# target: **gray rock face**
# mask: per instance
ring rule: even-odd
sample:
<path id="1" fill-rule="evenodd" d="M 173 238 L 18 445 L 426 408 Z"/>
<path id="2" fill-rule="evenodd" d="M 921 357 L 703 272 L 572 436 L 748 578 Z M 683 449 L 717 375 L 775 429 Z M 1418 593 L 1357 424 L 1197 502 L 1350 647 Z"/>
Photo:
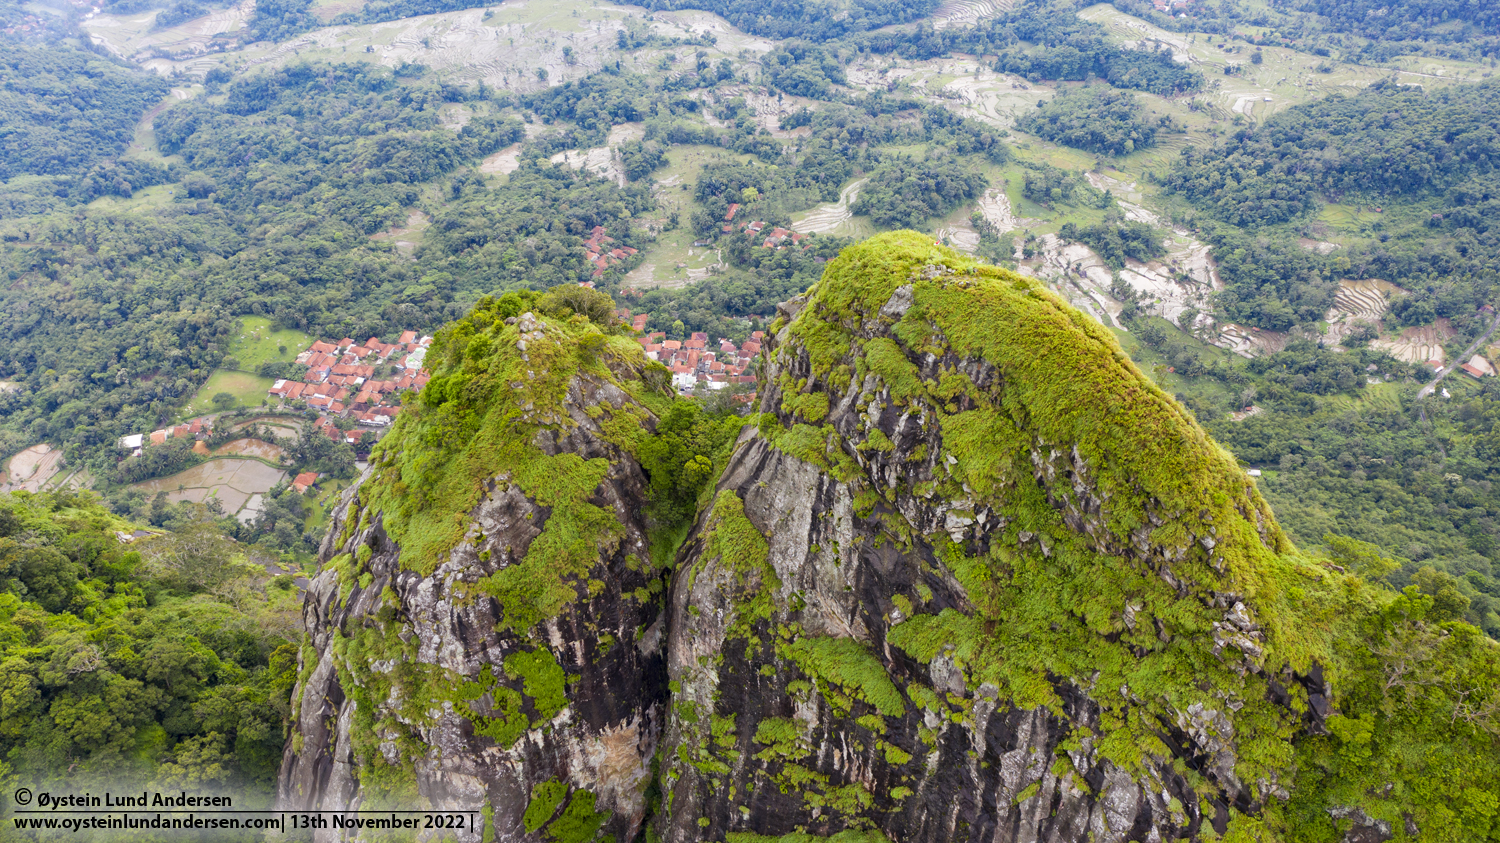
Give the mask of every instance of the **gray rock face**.
<path id="1" fill-rule="evenodd" d="M 573 822 L 624 842 L 634 838 L 646 815 L 650 765 L 663 724 L 666 695 L 660 572 L 650 569 L 643 509 L 646 479 L 637 463 L 602 432 L 598 418 L 634 402 L 614 385 L 578 376 L 569 387 L 566 424 L 543 427 L 532 442 L 546 454 L 607 460 L 609 470 L 588 501 L 619 523 L 586 576 L 568 584 L 573 602 L 529 630 L 510 628 L 503 602 L 483 590 L 484 579 L 520 562 L 557 513 L 528 495 L 505 473 L 490 478 L 479 504 L 469 514 L 467 536 L 426 574 L 385 531 L 385 514 L 362 507 L 360 486 L 346 494 L 319 554 L 324 567 L 307 594 L 303 617 L 310 638 L 301 655 L 301 679 L 294 693 L 294 729 L 282 763 L 278 804 L 286 810 L 391 806 L 487 813 L 493 841 L 548 841 L 548 821 Z M 353 839 L 353 832 L 317 831 L 317 840 Z M 457 839 L 478 842 L 483 829 L 466 828 Z M 655 424 L 649 414 L 634 406 L 643 424 Z"/>
<path id="2" fill-rule="evenodd" d="M 724 839 L 729 833 L 830 835 L 860 829 L 898 841 L 1157 841 L 1224 833 L 1234 814 L 1254 815 L 1279 786 L 1260 769 L 1240 764 L 1239 712 L 1248 705 L 1285 735 L 1318 725 L 1327 709 L 1298 715 L 1289 699 L 1327 696 L 1320 679 L 1265 669 L 1265 642 L 1253 608 L 1221 578 L 1225 563 L 1216 525 L 1165 537 L 1159 527 L 1177 518 L 1147 496 L 1138 528 L 1121 534 L 1114 501 L 1075 442 L 1047 441 L 1026 431 L 1027 406 L 1016 406 L 1000 370 L 982 358 L 922 352 L 891 327 L 914 307 L 909 285 L 859 323 L 858 342 L 890 341 L 914 376 L 929 384 L 961 374 L 975 387 L 946 404 L 921 396 L 899 396 L 854 345 L 830 376 L 820 377 L 807 350 L 788 327 L 769 343 L 761 411 L 775 417 L 744 433 L 711 506 L 680 553 L 671 600 L 668 658 L 674 693 L 664 746 L 662 839 L 674 843 Z M 1058 587 L 1088 601 L 1091 588 L 1079 558 L 1126 570 L 1146 599 L 1115 595 L 1110 615 L 1072 605 L 1023 606 L 1027 595 L 980 587 L 1007 577 L 1024 593 L 1022 569 L 1043 572 Z M 1115 663 L 1167 664 L 1188 634 L 1205 661 L 1202 693 L 1173 694 L 1106 684 Z M 994 669 L 997 663 L 1027 659 L 1030 646 L 1066 651 L 1072 641 L 1096 647 L 1101 663 L 1066 676 L 1047 666 Z M 1003 420 L 1020 436 L 964 449 L 946 438 L 970 435 L 957 424 L 981 413 Z M 1279 539 L 1254 498 L 1239 503 L 1248 539 L 1272 551 Z M 989 490 L 970 485 L 972 462 L 1009 459 L 1013 478 Z M 1130 753 L 1105 743 L 1133 722 Z M 1036 635 L 1007 638 L 1003 625 L 1026 623 Z M 783 317 L 806 316 L 805 301 L 783 305 Z M 902 625 L 918 623 L 929 633 L 902 636 Z M 1049 609 L 1057 616 L 1049 628 L 1034 616 Z M 1241 779 L 1248 769 L 1262 779 L 1254 789 Z M 1173 604 L 1198 618 L 1186 623 Z"/>

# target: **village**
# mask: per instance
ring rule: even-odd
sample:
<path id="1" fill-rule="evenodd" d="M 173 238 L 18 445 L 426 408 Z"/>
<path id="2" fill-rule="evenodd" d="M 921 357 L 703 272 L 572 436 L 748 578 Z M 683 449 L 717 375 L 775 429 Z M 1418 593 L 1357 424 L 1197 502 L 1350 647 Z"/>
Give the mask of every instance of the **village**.
<path id="1" fill-rule="evenodd" d="M 310 409 L 319 413 L 314 427 L 334 441 L 343 440 L 360 452 L 367 452 L 379 432 L 389 426 L 399 412 L 402 393 L 423 388 L 430 376 L 422 365 L 433 338 L 405 330 L 395 343 L 384 343 L 374 336 L 362 343 L 349 338 L 317 341 L 295 358 L 296 364 L 308 366 L 301 379 L 277 379 L 269 389 L 267 405 L 274 409 Z M 193 439 L 196 452 L 208 453 L 202 442 L 212 436 L 214 416 L 202 416 L 144 434 L 127 435 L 119 440 L 119 448 L 138 456 L 144 446 L 164 444 L 168 439 Z M 356 425 L 347 431 L 336 421 L 339 417 L 351 419 Z"/>
<path id="2" fill-rule="evenodd" d="M 401 395 L 407 391 L 420 390 L 431 378 L 423 365 L 432 336 L 419 337 L 415 331 L 403 331 L 395 343 L 385 343 L 373 336 L 362 344 L 348 337 L 337 341 L 319 340 L 295 358 L 295 363 L 309 367 L 300 380 L 278 379 L 268 391 L 269 397 L 283 406 L 299 404 L 319 412 L 317 426 L 333 439 L 339 436 L 339 428 L 333 419 L 337 417 L 349 418 L 365 429 L 351 429 L 342 436 L 358 449 L 368 443 L 366 434 L 388 427 L 400 412 Z"/>
<path id="3" fill-rule="evenodd" d="M 716 391 L 738 385 L 745 401 L 752 400 L 757 380 L 754 371 L 754 362 L 760 351 L 765 332 L 756 330 L 740 347 L 727 338 L 719 338 L 715 347 L 710 349 L 708 334 L 694 331 L 688 340 L 667 340 L 665 332 L 654 332 L 638 338 L 648 358 L 659 362 L 671 369 L 673 387 L 681 394 L 691 394 L 702 384 L 707 390 Z M 639 316 L 631 326 L 644 325 L 645 317 Z"/>

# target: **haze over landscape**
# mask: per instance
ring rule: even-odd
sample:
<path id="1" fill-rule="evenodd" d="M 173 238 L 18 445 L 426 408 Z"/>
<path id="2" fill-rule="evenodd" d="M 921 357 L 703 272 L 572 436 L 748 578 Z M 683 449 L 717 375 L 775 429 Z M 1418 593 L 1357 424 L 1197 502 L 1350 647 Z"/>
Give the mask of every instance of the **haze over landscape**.
<path id="1" fill-rule="evenodd" d="M 631 5 L 581 0 L 0 0 L 0 839 L 183 839 L 169 831 L 31 828 L 21 792 L 233 793 L 238 808 L 340 819 L 278 831 L 217 829 L 196 839 L 868 843 L 963 841 L 1500 841 L 1500 11 L 1479 0 L 657 0 Z M 403 827 L 391 811 L 450 818 L 445 826 Z"/>

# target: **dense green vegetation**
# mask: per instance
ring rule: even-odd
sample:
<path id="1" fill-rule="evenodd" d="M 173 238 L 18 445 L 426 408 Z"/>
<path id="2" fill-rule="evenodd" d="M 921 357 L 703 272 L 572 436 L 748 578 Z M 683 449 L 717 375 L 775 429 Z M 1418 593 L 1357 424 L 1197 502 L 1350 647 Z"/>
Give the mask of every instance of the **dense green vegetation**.
<path id="1" fill-rule="evenodd" d="M 1168 118 L 1151 116 L 1133 95 L 1103 86 L 1087 86 L 1065 90 L 1039 106 L 1035 112 L 1024 116 L 1017 124 L 1017 128 L 1050 141 L 1097 153 L 1121 155 L 1153 146 L 1158 131 L 1173 131 L 1172 121 Z"/>
<path id="2" fill-rule="evenodd" d="M 1232 228 L 1210 229 L 1208 240 L 1219 263 L 1219 274 L 1225 285 L 1218 302 L 1225 315 L 1234 321 L 1271 330 L 1285 331 L 1298 324 L 1307 324 L 1322 319 L 1333 303 L 1337 287 L 1337 262 L 1302 247 L 1289 236 L 1253 236 Z M 1355 277 L 1370 277 L 1364 273 L 1351 273 Z"/>
<path id="3" fill-rule="evenodd" d="M 1461 43 L 1480 33 L 1492 35 L 1500 34 L 1500 9 L 1484 0 L 1410 0 L 1397 4 L 1380 3 L 1374 0 L 1304 0 L 1299 7 L 1326 17 L 1333 28 L 1375 40 L 1399 42 L 1413 40 L 1431 39 Z"/>
<path id="4" fill-rule="evenodd" d="M 1387 80 L 1352 95 L 1336 95 L 1279 112 L 1256 129 L 1238 134 L 1230 143 L 1208 151 L 1186 147 L 1166 185 L 1217 217 L 1242 225 L 1283 222 L 1313 208 L 1318 193 L 1335 201 L 1440 195 L 1459 187 L 1477 175 L 1489 173 L 1500 161 L 1500 128 L 1495 127 L 1500 111 L 1500 82 L 1449 86 L 1432 92 Z"/>
<path id="5" fill-rule="evenodd" d="M 1303 346 L 1255 361 L 1252 369 L 1267 377 L 1240 385 L 1239 390 L 1259 383 L 1257 402 L 1275 410 L 1235 422 L 1200 404 L 1200 417 L 1212 418 L 1211 430 L 1242 459 L 1273 470 L 1262 487 L 1283 525 L 1307 545 L 1318 542 L 1326 532 L 1358 536 L 1399 556 L 1400 566 L 1390 577 L 1399 588 L 1412 583 L 1424 565 L 1453 580 L 1464 604 L 1456 613 L 1500 639 L 1500 579 L 1495 562 L 1500 511 L 1500 474 L 1496 473 L 1493 420 L 1500 412 L 1500 396 L 1491 384 L 1478 396 L 1453 406 L 1431 401 L 1423 422 L 1413 405 L 1413 386 L 1387 402 L 1367 401 L 1353 406 L 1341 401 L 1312 401 L 1312 411 L 1295 409 L 1306 394 L 1331 395 L 1360 389 L 1364 374 L 1357 360 Z"/>
<path id="6" fill-rule="evenodd" d="M 105 161 L 119 155 L 131 141 L 141 114 L 167 94 L 168 83 L 156 74 L 131 68 L 75 48 L 8 43 L 0 54 L 0 181 L 24 174 L 54 176 L 58 192 L 66 193 L 75 180 L 89 178 L 109 180 L 112 193 L 131 193 L 127 182 L 133 173 Z"/>
<path id="7" fill-rule="evenodd" d="M 1493 420 L 1500 415 L 1500 395 L 1489 382 L 1471 398 L 1451 403 L 1430 399 L 1418 405 L 1415 382 L 1367 385 L 1368 366 L 1383 380 L 1403 379 L 1417 372 L 1382 352 L 1363 347 L 1344 354 L 1303 339 L 1288 344 L 1284 350 L 1241 364 L 1211 354 L 1163 321 L 1135 317 L 1130 331 L 1191 385 L 1177 396 L 1235 456 L 1267 472 L 1259 484 L 1284 528 L 1305 547 L 1317 546 L 1329 533 L 1361 537 L 1398 561 L 1388 579 L 1397 589 L 1416 583 L 1433 596 L 1447 583 L 1462 600 L 1456 615 L 1500 638 L 1500 476 L 1495 473 Z M 1228 416 L 1251 404 L 1261 411 L 1238 422 Z M 1433 569 L 1424 580 L 1418 576 L 1423 568 Z"/>
<path id="8" fill-rule="evenodd" d="M 523 490 L 554 507 L 547 528 L 520 567 L 501 577 L 507 609 L 531 620 L 515 629 L 521 633 L 558 610 L 560 595 L 572 589 L 561 580 L 586 572 L 597 553 L 597 544 L 611 528 L 612 518 L 587 500 L 601 480 L 602 460 L 586 463 L 573 454 L 546 455 L 533 442 L 532 433 L 560 413 L 572 379 L 583 375 L 618 385 L 632 397 L 624 406 L 595 408 L 608 437 L 645 467 L 651 479 L 651 512 L 663 530 L 673 530 L 693 514 L 692 504 L 741 424 L 733 415 L 709 416 L 697 408 L 676 409 L 666 368 L 647 359 L 614 318 L 614 303 L 604 292 L 561 286 L 541 296 L 528 291 L 483 298 L 467 316 L 439 331 L 427 358 L 433 380 L 371 455 L 378 480 L 361 493 L 361 500 L 384 511 L 386 528 L 415 570 L 431 564 L 460 538 L 450 514 L 456 504 L 471 508 L 496 472 L 512 472 Z M 516 345 L 520 330 L 511 320 L 529 310 L 547 321 L 544 338 L 531 337 L 523 355 Z M 660 440 L 641 426 L 642 417 L 653 414 L 663 421 Z M 524 415 L 515 410 L 523 401 L 533 406 Z"/>
<path id="9" fill-rule="evenodd" d="M 1024 168 L 1021 191 L 1024 197 L 1040 204 L 1049 206 L 1054 203 L 1075 204 L 1104 208 L 1110 207 L 1112 201 L 1107 195 L 1091 186 L 1081 173 L 1065 170 L 1046 164 L 1023 163 Z"/>
<path id="10" fill-rule="evenodd" d="M 872 172 L 853 207 L 854 213 L 867 215 L 883 228 L 921 227 L 931 218 L 950 210 L 963 201 L 977 198 L 988 186 L 988 180 L 980 173 L 968 167 L 960 160 L 945 154 L 932 154 L 920 161 L 899 157 L 881 162 Z"/>
<path id="11" fill-rule="evenodd" d="M 713 36 L 668 39 L 631 20 L 619 34 L 621 49 L 683 48 L 651 75 L 610 65 L 583 79 L 520 96 L 452 85 L 423 67 L 312 63 L 210 76 L 205 95 L 166 108 L 153 122 L 159 156 L 124 152 L 144 112 L 163 101 L 167 82 L 75 48 L 6 44 L 0 72 L 0 379 L 21 384 L 0 394 L 0 458 L 38 440 L 56 443 L 106 485 L 166 475 L 202 460 L 178 442 L 120 461 L 115 438 L 166 424 L 226 358 L 240 317 L 255 315 L 323 336 L 384 336 L 451 323 L 432 358 L 439 375 L 378 461 L 389 489 L 411 493 L 391 524 L 427 552 L 450 539 L 431 523 L 471 496 L 477 455 L 517 467 L 534 458 L 485 413 L 511 372 L 500 351 L 506 317 L 539 311 L 579 347 L 558 366 L 629 385 L 657 418 L 655 436 L 630 442 L 649 475 L 653 524 L 671 533 L 693 516 L 739 423 L 724 407 L 668 399 L 599 300 L 529 293 L 591 279 L 613 293 L 638 256 L 595 276 L 581 243 L 597 225 L 617 244 L 648 250 L 657 230 L 685 227 L 720 250 L 724 264 L 698 283 L 616 297 L 675 339 L 697 330 L 742 341 L 784 301 L 811 286 L 849 241 L 823 235 L 780 250 L 723 226 L 727 210 L 778 226 L 867 176 L 855 210 L 880 227 L 924 226 L 985 191 L 984 165 L 1010 162 L 1004 132 L 903 91 L 860 92 L 844 70 L 862 52 L 926 59 L 960 52 L 1033 81 L 1083 81 L 1022 118 L 1020 129 L 1100 156 L 1148 148 L 1176 126 L 1147 112 L 1130 90 L 1173 96 L 1203 89 L 1203 76 L 1164 52 L 1126 48 L 1066 2 L 1030 2 L 967 27 L 908 26 L 936 3 L 652 0 L 650 9 L 705 8 L 762 37 L 790 38 L 760 58 L 758 79 L 731 60 L 691 54 Z M 1500 395 L 1492 385 L 1449 404 L 1416 404 L 1413 387 L 1369 386 L 1367 365 L 1386 381 L 1416 374 L 1353 337 L 1348 354 L 1301 340 L 1247 364 L 1208 352 L 1143 312 L 1149 307 L 1118 284 L 1131 333 L 1191 385 L 1178 397 L 1238 458 L 1268 471 L 1258 485 L 1292 538 L 1376 583 L 1343 620 L 1337 639 L 1322 653 L 1346 671 L 1339 725 L 1298 749 L 1304 782 L 1285 820 L 1308 840 L 1327 832 L 1327 799 L 1394 816 L 1401 799 L 1452 803 L 1452 816 L 1428 826 L 1479 840 L 1478 809 L 1446 789 L 1445 769 L 1476 767 L 1474 747 L 1493 734 L 1493 715 L 1464 708 L 1461 681 L 1493 671 L 1493 655 L 1458 619 L 1500 637 Z M 265 550 L 307 555 L 323 529 L 312 501 L 278 486 L 252 524 L 116 487 L 106 498 L 116 517 L 80 498 L 43 496 L 0 503 L 0 535 L 12 508 L 25 529 L 0 537 L 0 696 L 21 721 L 0 710 L 0 777 L 45 774 L 59 758 L 84 759 L 76 773 L 264 785 L 279 745 L 288 655 L 278 648 L 293 594 L 241 562 Z M 1279 332 L 1322 320 L 1341 278 L 1382 278 L 1404 286 L 1382 328 L 1451 320 L 1463 345 L 1489 321 L 1476 313 L 1500 288 L 1500 141 L 1497 82 L 1424 90 L 1391 81 L 1286 110 L 1211 147 L 1189 147 L 1162 177 L 1218 260 L 1217 318 Z M 1375 14 L 1380 4 L 1301 2 L 1323 17 L 1272 30 L 1288 9 L 1194 7 L 1205 28 L 1257 27 L 1241 39 L 1381 61 L 1406 50 L 1473 57 L 1487 49 L 1496 13 L 1469 0 L 1419 0 Z M 1055 214 L 1060 236 L 1087 244 L 1114 268 L 1163 254 L 1158 230 L 1122 219 L 1109 195 L 1026 149 L 1020 196 Z M 619 123 L 641 123 L 645 137 L 621 149 L 627 187 L 547 162 L 559 151 L 598 146 Z M 684 182 L 682 218 L 658 210 L 650 181 L 685 143 L 723 151 Z M 579 536 L 599 528 L 582 493 L 589 471 L 551 462 L 520 480 L 576 509 Z M 263 0 L 246 35 L 281 40 L 317 26 L 308 0 Z M 493 590 L 535 619 L 556 608 L 557 579 L 534 564 Z M 774 138 L 733 84 L 820 101 L 780 119 L 808 135 Z M 1329 204 L 1383 208 L 1329 255 L 1298 242 L 1325 236 L 1313 214 Z M 313 432 L 286 444 L 299 464 L 338 477 L 352 473 L 353 451 Z M 378 1 L 338 18 L 352 24 L 471 6 L 469 0 Z M 110 535 L 120 518 L 175 531 L 129 552 Z M 370 237 L 402 225 L 414 210 L 428 223 L 411 255 Z M 520 167 L 495 188 L 476 162 L 520 142 Z M 1011 586 L 1045 592 L 1057 574 L 1043 565 L 1015 569 Z M 1392 652 L 1422 652 L 1428 664 L 1392 685 Z M 981 226 L 981 255 L 1009 258 L 1013 241 Z M 1115 4 L 1182 32 L 1196 26 L 1120 0 Z M 164 10 L 159 27 L 208 10 L 187 1 Z M 472 117 L 460 132 L 444 128 L 439 113 L 460 105 Z M 1254 402 L 1264 412 L 1235 423 L 1226 414 Z M 155 674 L 140 654 L 161 652 L 165 672 Z M 129 0 L 110 7 L 121 14 L 152 5 Z M 1397 782 L 1382 798 L 1366 785 Z"/>
<path id="12" fill-rule="evenodd" d="M 9 792 L 16 784 L 84 790 L 103 785 L 162 789 L 234 788 L 251 800 L 269 800 L 282 749 L 296 657 L 294 645 L 300 596 L 287 577 L 270 579 L 261 564 L 218 533 L 212 522 L 185 512 L 175 531 L 121 544 L 114 531 L 135 529 L 110 513 L 91 495 L 17 493 L 0 497 L 0 701 L 0 782 Z"/>

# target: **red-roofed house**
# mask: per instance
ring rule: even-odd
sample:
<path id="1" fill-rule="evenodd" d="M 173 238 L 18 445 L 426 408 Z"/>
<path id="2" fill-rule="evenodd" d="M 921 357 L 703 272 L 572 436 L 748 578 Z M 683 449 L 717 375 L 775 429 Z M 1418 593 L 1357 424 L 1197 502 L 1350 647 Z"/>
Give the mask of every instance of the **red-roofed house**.
<path id="1" fill-rule="evenodd" d="M 313 472 L 305 472 L 300 474 L 293 480 L 292 487 L 298 494 L 304 494 L 316 481 L 319 475 Z"/>

